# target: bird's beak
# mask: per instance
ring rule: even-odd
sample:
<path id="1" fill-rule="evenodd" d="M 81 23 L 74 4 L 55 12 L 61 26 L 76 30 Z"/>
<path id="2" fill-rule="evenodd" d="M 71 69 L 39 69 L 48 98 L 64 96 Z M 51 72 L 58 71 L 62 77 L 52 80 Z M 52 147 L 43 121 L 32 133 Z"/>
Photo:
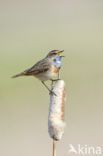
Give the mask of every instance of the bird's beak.
<path id="1" fill-rule="evenodd" d="M 64 52 L 64 50 L 61 50 L 60 53 Z"/>
<path id="2" fill-rule="evenodd" d="M 60 56 L 61 58 L 66 56 Z"/>
<path id="3" fill-rule="evenodd" d="M 60 53 L 64 52 L 64 50 L 61 50 Z M 66 56 L 61 56 L 61 58 L 64 57 Z"/>
<path id="4" fill-rule="evenodd" d="M 60 50 L 62 51 L 59 51 L 57 55 L 60 56 L 61 56 L 61 53 L 65 51 L 64 50 Z"/>

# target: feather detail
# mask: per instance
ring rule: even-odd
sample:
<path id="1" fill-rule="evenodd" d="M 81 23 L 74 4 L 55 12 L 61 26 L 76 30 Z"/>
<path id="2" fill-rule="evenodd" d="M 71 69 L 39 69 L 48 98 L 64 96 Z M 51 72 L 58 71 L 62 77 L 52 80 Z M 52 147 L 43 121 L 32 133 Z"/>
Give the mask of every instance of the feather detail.
<path id="1" fill-rule="evenodd" d="M 53 72 L 56 73 L 60 72 L 58 71 L 60 70 L 56 68 L 55 67 Z"/>

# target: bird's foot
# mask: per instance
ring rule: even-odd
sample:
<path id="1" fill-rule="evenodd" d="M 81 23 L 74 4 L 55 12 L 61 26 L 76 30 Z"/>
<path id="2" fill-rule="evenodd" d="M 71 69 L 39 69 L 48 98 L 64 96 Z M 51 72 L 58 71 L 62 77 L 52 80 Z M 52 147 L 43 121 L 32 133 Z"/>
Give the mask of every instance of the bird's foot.
<path id="1" fill-rule="evenodd" d="M 51 89 L 49 93 L 51 96 L 51 94 L 57 96 Z"/>
<path id="2" fill-rule="evenodd" d="M 54 82 L 62 79 L 59 78 L 57 79 L 52 80 L 52 82 Z"/>

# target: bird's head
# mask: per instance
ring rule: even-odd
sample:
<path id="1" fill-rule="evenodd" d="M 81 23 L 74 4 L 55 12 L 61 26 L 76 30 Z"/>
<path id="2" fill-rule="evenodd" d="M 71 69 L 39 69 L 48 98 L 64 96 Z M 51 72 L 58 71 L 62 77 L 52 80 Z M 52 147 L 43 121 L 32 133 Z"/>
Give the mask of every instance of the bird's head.
<path id="1" fill-rule="evenodd" d="M 53 50 L 49 52 L 47 56 L 49 58 L 53 59 L 57 56 L 60 57 L 65 57 L 60 54 L 65 50 Z"/>

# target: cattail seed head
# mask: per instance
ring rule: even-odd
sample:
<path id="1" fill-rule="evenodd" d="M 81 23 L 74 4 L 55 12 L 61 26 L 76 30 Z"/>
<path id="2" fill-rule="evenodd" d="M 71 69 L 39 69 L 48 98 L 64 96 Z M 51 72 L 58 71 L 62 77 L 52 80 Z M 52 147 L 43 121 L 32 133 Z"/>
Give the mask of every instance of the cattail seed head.
<path id="1" fill-rule="evenodd" d="M 48 122 L 48 129 L 50 137 L 54 139 L 55 140 L 59 140 L 61 139 L 64 132 L 65 123 L 64 122 L 64 113 L 65 97 L 65 84 L 63 80 L 59 80 L 52 86 L 52 90 L 56 95 L 56 96 L 53 94 L 50 95 L 50 105 L 49 109 Z"/>

